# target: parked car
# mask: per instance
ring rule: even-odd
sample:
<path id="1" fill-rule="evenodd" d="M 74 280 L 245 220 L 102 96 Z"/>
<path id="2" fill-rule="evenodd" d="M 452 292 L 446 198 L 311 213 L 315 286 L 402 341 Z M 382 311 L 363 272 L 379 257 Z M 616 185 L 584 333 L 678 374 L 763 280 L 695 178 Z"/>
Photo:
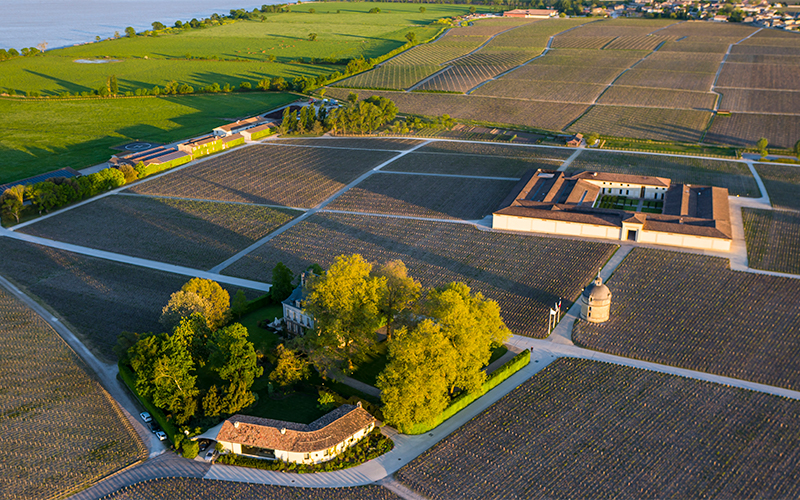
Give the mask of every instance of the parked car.
<path id="1" fill-rule="evenodd" d="M 211 450 L 208 450 L 204 457 L 204 460 L 210 462 L 214 460 L 218 456 L 218 452 L 214 449 L 209 449 Z"/>
<path id="2" fill-rule="evenodd" d="M 199 443 L 199 452 L 204 452 L 212 442 L 211 440 L 203 439 L 198 441 L 198 445 Z"/>
<path id="3" fill-rule="evenodd" d="M 165 441 L 167 438 L 167 436 L 164 431 L 160 430 L 159 430 L 155 432 L 156 437 L 161 441 Z"/>
<path id="4" fill-rule="evenodd" d="M 139 414 L 141 418 L 145 423 L 150 423 L 152 420 L 152 416 L 147 412 L 143 412 Z"/>
<path id="5" fill-rule="evenodd" d="M 148 423 L 149 428 L 151 432 L 155 433 L 162 430 L 161 429 L 156 421 L 152 421 Z"/>

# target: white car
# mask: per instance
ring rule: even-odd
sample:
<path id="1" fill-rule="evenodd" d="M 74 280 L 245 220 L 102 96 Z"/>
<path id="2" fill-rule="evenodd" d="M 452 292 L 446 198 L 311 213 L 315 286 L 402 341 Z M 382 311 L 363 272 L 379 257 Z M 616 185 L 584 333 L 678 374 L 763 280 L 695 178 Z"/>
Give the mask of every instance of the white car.
<path id="1" fill-rule="evenodd" d="M 147 412 L 143 412 L 139 414 L 141 418 L 145 423 L 150 423 L 152 420 L 152 416 Z"/>
<path id="2" fill-rule="evenodd" d="M 161 441 L 165 441 L 167 438 L 167 436 L 164 431 L 158 430 L 160 431 L 155 432 L 156 437 Z"/>
<path id="3" fill-rule="evenodd" d="M 214 460 L 217 456 L 217 452 L 215 449 L 211 449 L 205 454 L 204 459 L 205 461 L 210 462 Z"/>

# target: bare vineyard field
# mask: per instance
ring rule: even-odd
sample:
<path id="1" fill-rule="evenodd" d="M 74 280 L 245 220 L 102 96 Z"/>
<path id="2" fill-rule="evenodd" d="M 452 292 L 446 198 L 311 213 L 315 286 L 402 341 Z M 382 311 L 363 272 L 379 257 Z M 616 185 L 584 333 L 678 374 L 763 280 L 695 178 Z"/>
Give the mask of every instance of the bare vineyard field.
<path id="1" fill-rule="evenodd" d="M 641 106 L 680 109 L 713 110 L 716 99 L 716 94 L 704 92 L 683 91 L 644 87 L 632 87 L 614 84 L 597 100 L 601 104 L 609 104 L 627 106 Z"/>
<path id="2" fill-rule="evenodd" d="M 575 84 L 600 84 L 604 86 L 610 83 L 618 76 L 620 69 L 613 67 L 594 67 L 590 70 L 580 65 L 556 65 L 544 63 L 545 56 L 511 72 L 497 80 L 510 85 L 518 85 L 516 81 L 521 81 L 525 84 L 530 81 L 549 81 L 564 87 Z M 530 94 L 526 97 L 533 98 L 539 94 Z"/>
<path id="3" fill-rule="evenodd" d="M 772 113 L 791 113 L 800 114 L 800 92 L 794 92 L 767 90 L 756 90 L 725 88 L 717 89 L 723 96 L 719 109 L 725 109 L 733 111 Z"/>
<path id="4" fill-rule="evenodd" d="M 658 32 L 659 35 L 667 36 L 686 37 L 689 39 L 701 38 L 714 39 L 733 39 L 730 43 L 734 43 L 754 33 L 758 29 L 748 25 L 732 23 L 711 23 L 703 21 L 692 21 L 681 23 L 675 23 Z"/>
<path id="5" fill-rule="evenodd" d="M 142 258 L 207 270 L 225 260 L 299 215 L 301 212 L 250 205 L 130 196 L 109 196 L 23 228 L 21 232 L 50 239 Z"/>
<path id="6" fill-rule="evenodd" d="M 365 149 L 395 151 L 404 151 L 412 148 L 423 141 L 415 139 L 391 138 L 360 138 L 338 137 L 322 137 L 320 138 L 296 138 L 276 139 L 269 141 L 280 144 L 310 146 L 330 148 L 355 149 Z"/>
<path id="7" fill-rule="evenodd" d="M 577 173 L 583 171 L 600 171 L 625 174 L 646 175 L 670 178 L 675 183 L 709 185 L 727 188 L 732 196 L 760 197 L 760 192 L 754 178 L 745 163 L 673 156 L 645 155 L 594 151 L 584 151 L 573 162 L 567 170 L 568 173 Z"/>
<path id="8" fill-rule="evenodd" d="M 211 200 L 280 205 L 305 208 L 313 207 L 342 188 L 361 174 L 392 157 L 395 153 L 358 150 L 346 150 L 268 145 L 255 145 L 236 150 L 153 180 L 133 186 L 130 191 L 140 194 L 197 198 Z"/>
<path id="9" fill-rule="evenodd" d="M 101 478 L 146 458 L 147 450 L 114 401 L 87 372 L 86 366 L 43 319 L 3 289 L 0 289 L 0 354 L 4 363 L 0 378 L 0 432 L 5 452 L 0 464 L 0 498 L 53 498 L 67 496 Z"/>
<path id="10" fill-rule="evenodd" d="M 585 18 L 571 18 L 567 19 L 549 19 L 528 24 L 499 35 L 487 43 L 486 49 L 505 47 L 510 47 L 515 49 L 533 47 L 545 47 L 551 35 L 552 36 L 580 25 L 592 21 Z"/>
<path id="11" fill-rule="evenodd" d="M 736 51 L 730 54 L 725 62 L 736 63 L 765 64 L 772 65 L 785 65 L 800 66 L 800 50 L 797 54 L 791 55 L 765 54 L 756 54 Z"/>
<path id="12" fill-rule="evenodd" d="M 408 155 L 391 164 L 387 170 L 400 172 L 419 173 L 432 173 L 454 175 L 468 175 L 515 178 L 520 178 L 526 171 L 539 169 L 550 170 L 556 170 L 562 162 L 543 160 L 538 159 L 490 157 L 483 156 L 424 153 L 415 152 Z"/>
<path id="13" fill-rule="evenodd" d="M 675 38 L 655 35 L 639 35 L 637 36 L 620 36 L 616 38 L 610 43 L 603 47 L 604 50 L 654 50 L 661 44 Z"/>
<path id="14" fill-rule="evenodd" d="M 700 381 L 589 360 L 560 358 L 398 472 L 398 480 L 431 500 L 505 498 L 547 499 L 602 498 L 786 498 L 800 496 L 800 482 L 793 472 L 800 466 L 799 435 L 800 402 Z"/>
<path id="15" fill-rule="evenodd" d="M 415 153 L 427 152 L 432 153 L 456 153 L 474 156 L 479 155 L 493 157 L 499 156 L 513 158 L 559 160 L 566 160 L 574 153 L 574 149 L 568 148 L 535 147 L 498 144 L 450 141 L 434 141 L 418 149 Z M 436 172 L 440 173 L 454 173 L 452 172 Z M 391 169 L 395 170 L 394 163 Z"/>
<path id="16" fill-rule="evenodd" d="M 711 113 L 706 111 L 627 107 L 617 106 L 594 106 L 575 123 L 570 126 L 568 130 L 575 132 L 595 132 L 602 135 L 669 141 L 690 142 L 698 142 L 711 117 Z"/>
<path id="17" fill-rule="evenodd" d="M 731 52 L 732 56 L 743 55 L 762 56 L 774 58 L 772 61 L 765 61 L 763 62 L 775 64 L 784 64 L 783 57 L 787 57 L 794 62 L 796 57 L 800 56 L 800 48 L 796 47 L 774 46 L 738 45 L 731 48 Z M 745 62 L 733 59 L 729 59 L 733 62 Z"/>
<path id="18" fill-rule="evenodd" d="M 714 81 L 714 74 L 652 70 L 639 69 L 637 67 L 621 75 L 619 79 L 615 81 L 615 85 L 682 90 L 701 92 L 709 92 Z"/>
<path id="19" fill-rule="evenodd" d="M 293 227 L 235 263 L 225 270 L 226 274 L 254 279 L 269 279 L 272 268 L 281 261 L 297 274 L 315 262 L 326 268 L 340 254 L 361 253 L 368 261 L 380 263 L 395 259 L 402 259 L 408 267 L 409 273 L 427 287 L 442 285 L 454 281 L 461 281 L 499 303 L 507 326 L 517 334 L 541 338 L 545 336 L 548 307 L 562 296 L 567 307 L 612 253 L 616 245 L 483 231 L 461 224 L 345 214 L 324 213 L 314 215 Z M 520 256 L 525 256 L 525 265 L 520 265 Z"/>
<path id="20" fill-rule="evenodd" d="M 680 54 L 685 53 L 695 54 L 696 53 L 715 53 L 723 56 L 727 51 L 731 43 L 736 43 L 735 39 L 723 40 L 715 40 L 692 37 L 683 40 L 679 39 L 674 42 L 670 41 L 664 44 L 659 50 L 659 52 L 667 52 Z"/>
<path id="21" fill-rule="evenodd" d="M 762 163 L 758 163 L 754 166 L 765 185 L 771 202 L 774 207 L 782 209 L 800 210 L 800 196 L 797 195 L 800 190 L 800 167 L 796 166 L 785 166 Z"/>
<path id="22" fill-rule="evenodd" d="M 647 20 L 631 23 L 628 19 L 620 20 L 602 20 L 588 23 L 578 28 L 558 36 L 564 38 L 598 37 L 609 37 L 611 38 L 644 36 L 653 31 L 674 23 L 674 21 L 670 22 Z"/>
<path id="23" fill-rule="evenodd" d="M 704 142 L 724 144 L 736 146 L 753 147 L 760 137 L 767 137 L 770 147 L 785 148 L 792 148 L 800 136 L 800 121 L 797 115 L 777 115 L 734 113 L 730 116 L 716 116 L 705 137 Z"/>
<path id="24" fill-rule="evenodd" d="M 536 60 L 535 65 L 539 65 L 578 66 L 588 66 L 583 70 L 608 67 L 623 69 L 628 67 L 650 53 L 647 51 L 608 51 L 586 50 L 556 50 L 549 51 L 544 57 Z"/>
<path id="25" fill-rule="evenodd" d="M 508 19 L 499 19 L 479 20 L 474 22 L 472 26 L 454 28 L 445 35 L 444 39 L 449 37 L 458 38 L 465 36 L 487 38 L 508 29 L 537 22 L 531 19 L 517 18 L 512 18 Z"/>
<path id="26" fill-rule="evenodd" d="M 587 106 L 579 104 L 492 98 L 487 97 L 450 94 L 410 93 L 370 91 L 360 93 L 361 97 L 367 97 L 371 95 L 380 95 L 392 99 L 403 113 L 430 116 L 440 116 L 447 113 L 454 118 L 504 124 L 514 124 L 550 130 L 560 130 L 583 113 Z M 350 90 L 331 88 L 327 95 L 334 97 L 346 98 Z"/>
<path id="27" fill-rule="evenodd" d="M 728 259 L 660 250 L 635 248 L 615 271 L 609 285 L 614 294 L 609 321 L 602 324 L 589 324 L 582 321 L 576 322 L 572 339 L 578 345 L 623 356 L 797 390 L 800 386 L 800 301 L 786 299 L 800 295 L 800 280 L 733 271 L 728 268 Z"/>
<path id="28" fill-rule="evenodd" d="M 344 87 L 374 89 L 392 89 L 401 90 L 409 88 L 419 81 L 441 70 L 443 67 L 436 65 L 389 65 L 387 64 L 380 67 L 338 82 L 334 85 Z"/>
<path id="29" fill-rule="evenodd" d="M 449 64 L 456 66 L 481 66 L 509 68 L 523 63 L 537 56 L 543 51 L 544 47 L 525 47 L 525 49 L 516 49 L 506 48 L 494 49 L 484 48 L 479 51 L 453 61 Z"/>
<path id="30" fill-rule="evenodd" d="M 509 68 L 505 66 L 473 65 L 475 66 L 453 66 L 443 72 L 438 74 L 417 88 L 421 91 L 440 90 L 454 92 L 465 92 L 484 81 L 497 75 Z"/>
<path id="31" fill-rule="evenodd" d="M 775 64 L 761 64 L 725 63 L 715 86 L 720 87 L 787 90 L 800 90 L 800 67 L 796 66 Z"/>
<path id="32" fill-rule="evenodd" d="M 82 339 L 85 345 L 109 363 L 115 359 L 112 349 L 118 336 L 123 330 L 139 332 L 153 332 L 162 330 L 158 319 L 171 294 L 178 290 L 189 278 L 181 276 L 93 258 L 0 237 L 0 273 L 35 296 L 63 318 Z"/>
<path id="33" fill-rule="evenodd" d="M 326 208 L 332 210 L 376 213 L 444 219 L 456 219 L 473 220 L 482 219 L 497 209 L 500 203 L 509 193 L 515 185 L 517 181 L 508 181 L 464 178 L 420 176 L 402 174 L 378 174 L 372 176 L 347 192 Z"/>
<path id="34" fill-rule="evenodd" d="M 401 499 L 388 489 L 376 485 L 336 488 L 310 488 L 292 487 L 192 478 L 171 477 L 151 480 L 138 483 L 103 497 L 102 500 L 212 500 L 223 499 L 234 500 L 271 499 L 294 500 L 397 500 Z"/>
<path id="35" fill-rule="evenodd" d="M 567 35 L 557 36 L 552 42 L 551 47 L 558 49 L 600 49 L 611 42 L 616 38 L 613 36 L 571 36 Z"/>
<path id="36" fill-rule="evenodd" d="M 762 210 L 743 208 L 742 213 L 747 247 L 748 265 L 753 268 L 795 274 L 800 275 L 800 212 L 773 210 Z"/>
<path id="37" fill-rule="evenodd" d="M 660 50 L 650 55 L 636 66 L 636 69 L 643 70 L 654 70 L 674 72 L 705 73 L 715 74 L 724 57 L 723 54 L 709 53 L 685 53 L 665 52 Z"/>
<path id="38" fill-rule="evenodd" d="M 524 80 L 500 78 L 500 79 L 489 82 L 476 90 L 472 95 L 479 95 L 515 98 L 526 98 L 547 101 L 558 101 L 578 103 L 591 103 L 606 89 L 605 85 L 578 83 L 569 83 L 549 81 Z"/>

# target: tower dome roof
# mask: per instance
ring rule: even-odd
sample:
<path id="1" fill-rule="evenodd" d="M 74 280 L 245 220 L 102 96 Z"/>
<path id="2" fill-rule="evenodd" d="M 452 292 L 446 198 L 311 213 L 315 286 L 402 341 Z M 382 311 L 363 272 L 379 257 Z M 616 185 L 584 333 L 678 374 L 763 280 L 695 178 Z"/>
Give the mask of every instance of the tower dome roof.
<path id="1" fill-rule="evenodd" d="M 587 299 L 591 298 L 592 302 L 610 300 L 612 295 L 610 289 L 602 283 L 602 279 L 599 275 L 593 283 L 586 287 L 583 294 Z"/>

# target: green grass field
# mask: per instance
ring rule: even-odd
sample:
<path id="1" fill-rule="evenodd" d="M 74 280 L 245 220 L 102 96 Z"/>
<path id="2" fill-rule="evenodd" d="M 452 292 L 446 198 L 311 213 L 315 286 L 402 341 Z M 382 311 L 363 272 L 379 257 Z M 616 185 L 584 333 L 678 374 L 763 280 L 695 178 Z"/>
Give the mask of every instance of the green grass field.
<path id="1" fill-rule="evenodd" d="M 61 101 L 0 99 L 0 184 L 68 166 L 79 169 L 108 160 L 114 151 L 108 148 L 136 139 L 165 143 L 210 132 L 213 128 L 233 119 L 266 111 L 297 99 L 292 94 L 254 92 L 245 94 L 185 96 L 156 98 L 92 99 Z"/>
<path id="2" fill-rule="evenodd" d="M 429 24 L 440 18 L 466 14 L 468 6 L 426 4 L 424 13 L 419 12 L 420 5 L 410 4 L 362 2 L 332 2 L 294 6 L 292 13 L 264 14 L 264 22 L 247 20 L 224 25 L 150 37 L 123 38 L 50 51 L 43 57 L 19 58 L 4 62 L 0 74 L 0 89 L 13 89 L 18 92 L 38 91 L 45 95 L 56 95 L 60 92 L 90 91 L 104 85 L 109 75 L 117 75 L 121 92 L 167 84 L 172 79 L 198 87 L 214 83 L 237 85 L 243 80 L 253 84 L 266 77 L 280 76 L 289 79 L 299 76 L 315 76 L 341 70 L 342 66 L 292 63 L 302 58 L 326 58 L 347 59 L 362 56 L 366 58 L 377 57 L 406 44 L 405 35 L 412 30 L 421 42 L 435 35 L 441 27 Z M 101 64 L 76 64 L 75 59 L 107 58 L 120 61 Z M 317 41 L 309 41 L 309 33 L 317 33 Z M 369 9 L 380 8 L 381 13 L 369 14 Z M 276 62 L 269 62 L 269 56 L 274 56 Z M 315 14 L 307 12 L 313 7 Z"/>

